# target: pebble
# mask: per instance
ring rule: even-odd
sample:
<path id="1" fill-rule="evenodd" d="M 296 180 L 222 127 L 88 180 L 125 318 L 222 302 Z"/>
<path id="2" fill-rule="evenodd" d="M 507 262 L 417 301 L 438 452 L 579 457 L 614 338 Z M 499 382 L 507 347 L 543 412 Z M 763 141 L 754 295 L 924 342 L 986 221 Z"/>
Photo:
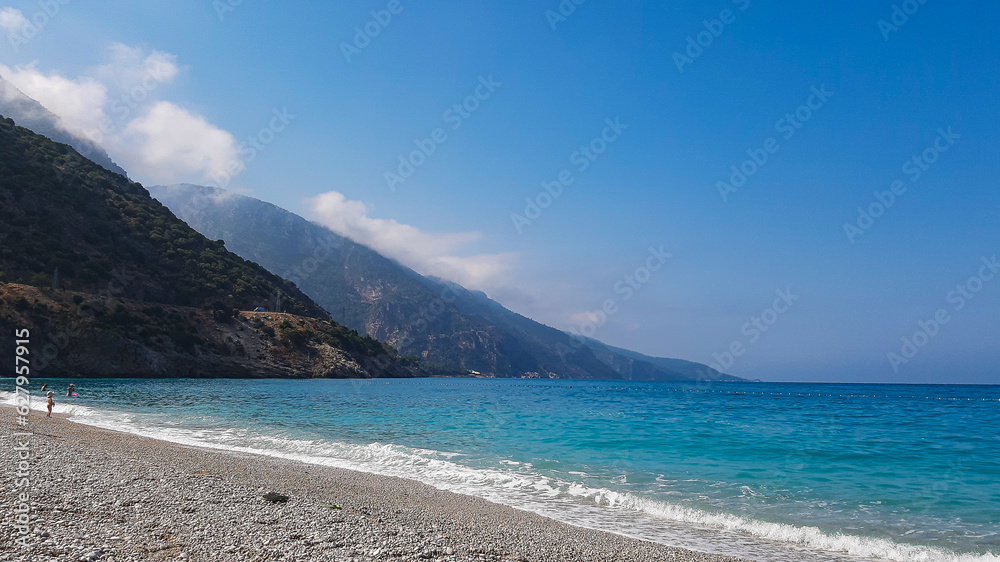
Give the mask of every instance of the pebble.
<path id="1" fill-rule="evenodd" d="M 328 560 L 542 562 L 739 562 L 734 558 L 696 552 L 568 525 L 531 513 L 440 490 L 416 482 L 262 456 L 183 446 L 32 414 L 30 418 L 33 522 L 31 550 L 0 540 L 0 561 L 62 562 L 66 560 L 132 562 L 167 560 L 215 561 L 324 561 Z M 0 451 L 0 466 L 16 466 L 15 453 L 9 443 L 15 410 L 0 406 Z M 13 529 L 13 511 L 0 509 L 0 529 Z M 289 497 L 287 503 L 270 503 L 261 496 L 272 491 Z"/>

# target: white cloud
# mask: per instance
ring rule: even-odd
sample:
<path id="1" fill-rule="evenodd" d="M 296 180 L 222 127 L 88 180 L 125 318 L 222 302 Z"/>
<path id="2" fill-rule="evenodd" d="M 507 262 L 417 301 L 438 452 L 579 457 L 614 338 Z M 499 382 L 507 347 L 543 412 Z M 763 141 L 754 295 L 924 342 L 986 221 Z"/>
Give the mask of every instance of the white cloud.
<path id="1" fill-rule="evenodd" d="M 176 55 L 154 50 L 148 56 L 141 47 L 132 47 L 119 43 L 113 43 L 108 48 L 109 63 L 96 67 L 94 74 L 102 82 L 127 95 L 139 94 L 133 97 L 144 97 L 150 94 L 140 90 L 151 90 L 162 84 L 171 83 L 180 71 Z"/>
<path id="2" fill-rule="evenodd" d="M 207 180 L 218 174 L 224 173 L 228 166 L 240 166 L 236 140 L 230 133 L 216 127 L 205 120 L 170 102 L 161 101 L 152 106 L 144 114 L 130 122 L 125 131 L 125 136 L 134 150 L 124 151 L 127 155 L 126 163 L 138 166 L 161 181 L 174 182 L 190 176 L 200 174 Z"/>
<path id="3" fill-rule="evenodd" d="M 368 217 L 368 209 L 363 202 L 349 200 L 339 192 L 331 191 L 307 200 L 311 218 L 339 234 L 365 245 L 386 256 L 393 258 L 422 274 L 435 276 L 456 282 L 468 288 L 488 291 L 500 286 L 504 277 L 509 271 L 516 256 L 512 253 L 491 254 L 456 255 L 464 248 L 481 238 L 480 232 L 445 233 L 429 233 L 412 226 L 399 223 L 394 220 Z"/>
<path id="4" fill-rule="evenodd" d="M 36 100 L 61 119 L 59 126 L 75 133 L 81 133 L 104 147 L 115 161 L 122 165 L 135 180 L 153 183 L 194 182 L 208 184 L 225 172 L 243 169 L 234 135 L 210 123 L 203 117 L 170 102 L 162 100 L 162 86 L 173 81 L 182 70 L 173 54 L 113 43 L 107 48 L 106 63 L 90 69 L 83 77 L 71 78 L 39 70 L 36 63 L 13 68 L 0 65 L 0 74 L 26 95 Z"/>
<path id="5" fill-rule="evenodd" d="M 590 311 L 585 311 L 572 314 L 569 317 L 569 324 L 574 327 L 576 327 L 590 323 L 596 323 L 600 320 L 600 316 L 596 312 Z"/>
<path id="6" fill-rule="evenodd" d="M 104 108 L 108 102 L 107 87 L 92 78 L 69 79 L 57 74 L 47 74 L 37 69 L 33 62 L 29 66 L 10 68 L 0 64 L 0 74 L 24 94 L 40 103 L 61 118 L 67 129 L 77 132 L 82 132 L 92 137 L 100 130 L 101 124 L 106 118 Z"/>
<path id="7" fill-rule="evenodd" d="M 10 34 L 18 34 L 29 23 L 21 11 L 11 7 L 6 7 L 0 10 L 0 28 L 4 29 Z"/>

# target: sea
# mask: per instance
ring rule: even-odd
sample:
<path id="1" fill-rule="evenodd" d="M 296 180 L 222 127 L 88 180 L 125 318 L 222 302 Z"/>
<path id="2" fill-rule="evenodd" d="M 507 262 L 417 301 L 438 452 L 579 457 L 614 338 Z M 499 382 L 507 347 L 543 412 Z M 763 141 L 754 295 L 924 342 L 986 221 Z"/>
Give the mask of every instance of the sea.
<path id="1" fill-rule="evenodd" d="M 35 390 L 44 381 L 57 390 L 55 411 L 69 414 L 72 421 L 178 443 L 252 453 L 417 480 L 440 489 L 476 496 L 569 523 L 680 547 L 765 561 L 867 561 L 1000 562 L 1000 386 L 735 383 L 661 383 L 516 379 L 241 380 L 143 379 L 75 380 L 78 397 L 63 397 L 68 380 L 31 380 Z M 44 410 L 44 399 L 36 392 L 31 407 Z M 14 394 L 0 391 L 0 401 L 13 404 Z"/>

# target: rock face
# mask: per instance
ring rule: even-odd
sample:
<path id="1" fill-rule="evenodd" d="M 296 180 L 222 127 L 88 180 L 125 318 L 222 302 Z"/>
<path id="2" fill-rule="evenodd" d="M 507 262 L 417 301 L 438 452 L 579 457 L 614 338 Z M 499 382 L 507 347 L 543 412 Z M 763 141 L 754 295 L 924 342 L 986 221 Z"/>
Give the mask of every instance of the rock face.
<path id="1" fill-rule="evenodd" d="M 43 363 L 34 366 L 47 376 L 261 376 L 284 377 L 321 376 L 410 376 L 419 373 L 413 361 L 401 360 L 390 347 L 331 321 L 327 312 L 290 283 L 226 250 L 222 243 L 205 239 L 151 197 L 142 186 L 102 168 L 71 149 L 0 118 L 0 286 L 4 294 L 0 307 L 0 329 L 31 328 Z M 273 314 L 271 319 L 244 316 L 238 312 L 260 308 L 289 312 L 288 316 Z M 7 336 L 0 341 L 3 354 L 12 354 L 13 340 Z"/>
<path id="2" fill-rule="evenodd" d="M 280 313 L 243 312 L 222 320 L 216 311 L 195 308 L 157 305 L 118 298 L 4 283 L 0 287 L 0 331 L 13 334 L 15 329 L 29 329 L 34 343 L 33 364 L 34 371 L 52 377 L 305 378 L 411 377 L 424 375 L 414 359 L 400 359 L 390 346 L 358 337 L 355 333 L 328 321 Z"/>
<path id="3" fill-rule="evenodd" d="M 364 246 L 269 203 L 214 188 L 186 185 L 152 186 L 149 191 L 195 229 L 211 239 L 225 240 L 226 248 L 291 281 L 331 313 L 338 322 L 396 347 L 402 354 L 420 357 L 425 365 L 442 373 L 465 374 L 472 370 L 484 376 L 648 380 L 738 380 L 700 364 L 675 359 L 655 358 L 611 347 L 594 340 L 575 340 L 565 333 L 512 312 L 480 292 L 472 292 L 458 285 L 422 276 Z"/>

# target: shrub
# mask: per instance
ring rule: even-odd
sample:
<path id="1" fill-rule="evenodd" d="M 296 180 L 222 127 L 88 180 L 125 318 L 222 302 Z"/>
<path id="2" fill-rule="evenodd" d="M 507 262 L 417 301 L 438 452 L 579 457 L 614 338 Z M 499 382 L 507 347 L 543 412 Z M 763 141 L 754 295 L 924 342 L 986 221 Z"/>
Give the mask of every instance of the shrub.
<path id="1" fill-rule="evenodd" d="M 51 285 L 51 281 L 48 275 L 44 273 L 36 273 L 30 278 L 29 285 L 37 287 L 45 287 Z"/>
<path id="2" fill-rule="evenodd" d="M 149 316 L 156 318 L 162 318 L 165 314 L 165 310 L 161 305 L 157 305 L 150 307 L 143 309 L 143 313 Z"/>
<path id="3" fill-rule="evenodd" d="M 310 340 L 316 335 L 311 332 L 304 330 L 296 329 L 286 322 L 281 325 L 281 335 L 279 341 L 284 345 L 298 348 L 305 347 Z"/>

